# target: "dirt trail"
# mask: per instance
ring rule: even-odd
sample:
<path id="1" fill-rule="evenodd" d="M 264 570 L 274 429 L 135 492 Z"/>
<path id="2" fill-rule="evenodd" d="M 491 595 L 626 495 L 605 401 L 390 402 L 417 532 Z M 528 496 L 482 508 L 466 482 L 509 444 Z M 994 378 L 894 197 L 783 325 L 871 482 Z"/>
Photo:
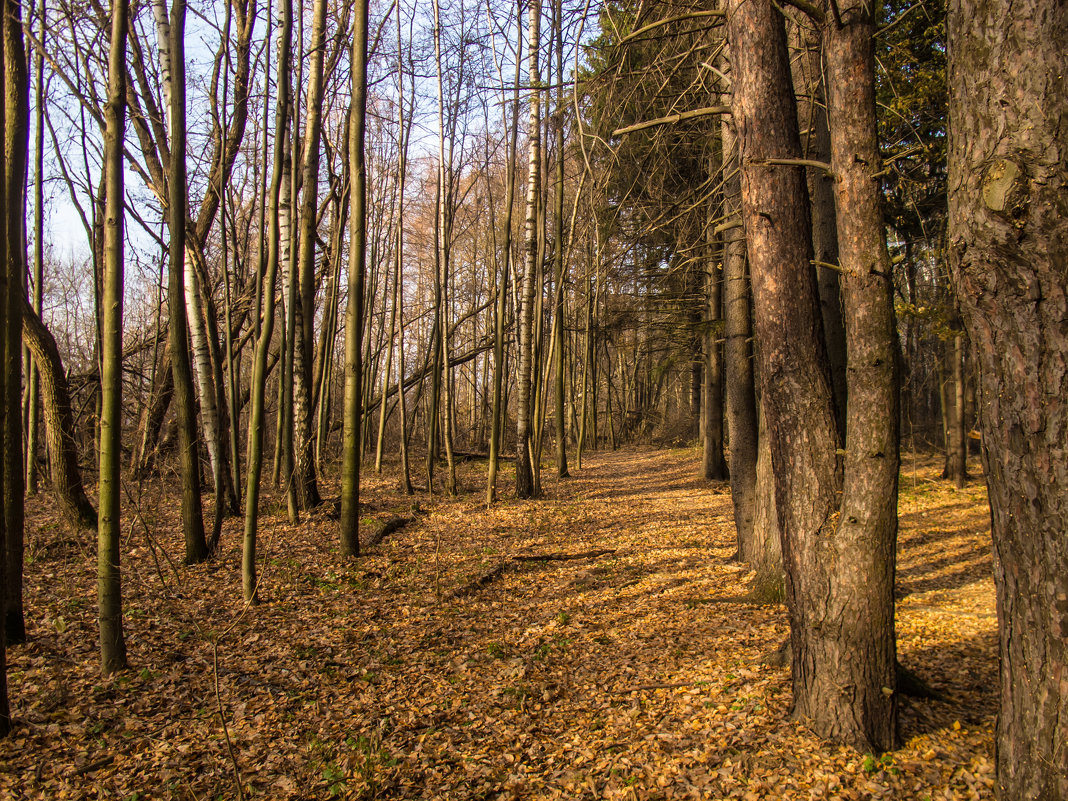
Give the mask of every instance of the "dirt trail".
<path id="1" fill-rule="evenodd" d="M 991 745 L 996 686 L 993 599 L 983 491 L 977 483 L 959 492 L 934 479 L 930 465 L 903 480 L 898 629 L 900 658 L 951 697 L 950 703 L 902 701 L 903 748 L 883 757 L 822 745 L 789 716 L 788 670 L 760 667 L 759 657 L 787 636 L 783 607 L 703 602 L 744 593 L 747 571 L 728 561 L 735 547 L 729 493 L 697 479 L 698 453 L 689 449 L 590 454 L 580 475 L 558 483 L 546 472 L 546 498 L 484 508 L 480 464 L 466 465 L 460 481 L 470 492 L 457 500 L 423 499 L 419 521 L 391 535 L 351 567 L 336 554 L 336 523 L 317 515 L 293 529 L 276 513 L 265 518 L 262 605 L 241 613 L 237 521 L 228 522 L 223 554 L 209 565 L 156 573 L 148 539 L 133 526 L 126 560 L 131 673 L 104 681 L 96 675 L 91 553 L 63 547 L 44 506 L 33 510 L 35 560 L 28 569 L 28 602 L 39 615 L 33 642 L 12 652 L 12 690 L 19 727 L 14 738 L 0 743 L 0 797 L 149 798 L 235 798 L 234 770 L 224 737 L 229 736 L 243 786 L 253 798 L 960 798 L 991 797 Z M 180 552 L 174 505 L 163 488 L 141 499 L 146 526 L 170 553 Z M 407 509 L 409 501 L 392 490 L 394 479 L 369 480 L 367 525 Z M 598 556 L 516 561 L 514 556 L 590 554 Z M 210 639 L 219 641 L 218 697 Z"/>

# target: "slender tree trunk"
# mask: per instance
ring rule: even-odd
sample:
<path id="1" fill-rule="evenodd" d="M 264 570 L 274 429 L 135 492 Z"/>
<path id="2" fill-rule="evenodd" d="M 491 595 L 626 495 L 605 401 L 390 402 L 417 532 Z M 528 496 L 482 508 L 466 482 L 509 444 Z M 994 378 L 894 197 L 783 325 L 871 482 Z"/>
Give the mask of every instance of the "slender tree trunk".
<path id="1" fill-rule="evenodd" d="M 343 465 L 341 495 L 341 552 L 347 556 L 359 556 L 360 431 L 362 419 L 363 342 L 363 295 L 366 251 L 366 169 L 364 148 L 367 87 L 368 8 L 366 0 L 356 0 L 351 62 L 352 96 L 348 157 L 351 161 L 351 203 L 349 266 L 349 291 L 346 327 L 343 451 Z"/>
<path id="2" fill-rule="evenodd" d="M 312 363 L 314 336 L 315 268 L 315 247 L 317 226 L 319 162 L 323 112 L 325 33 L 327 0 L 315 0 L 313 7 L 312 32 L 304 141 L 304 156 L 301 201 L 298 279 L 299 283 L 296 310 L 299 323 L 294 334 L 296 357 L 294 369 L 294 445 L 297 497 L 303 508 L 311 508 L 321 503 L 315 469 L 313 432 Z"/>
<path id="3" fill-rule="evenodd" d="M 749 279 L 746 267 L 746 246 L 741 226 L 731 226 L 724 231 L 723 258 L 724 369 L 727 400 L 727 428 L 730 445 L 730 481 L 739 559 L 754 564 L 763 562 L 764 558 L 755 540 L 759 500 L 757 476 L 759 434 L 752 359 Z M 724 174 L 733 174 L 737 171 L 738 153 L 733 122 L 726 118 L 721 122 Z M 731 224 L 741 215 L 741 186 L 739 177 L 735 174 L 725 182 L 723 212 Z M 778 528 L 776 523 L 775 532 L 777 541 Z"/>
<path id="4" fill-rule="evenodd" d="M 1068 592 L 1068 475 L 1068 430 L 1065 426 L 1065 400 L 1068 396 L 1068 276 L 1068 218 L 1064 211 L 1068 194 L 1068 49 L 1068 6 L 1058 1 L 953 0 L 948 7 L 949 72 L 949 246 L 951 274 L 965 328 L 979 368 L 979 403 L 984 463 L 990 499 L 1000 638 L 1001 692 L 996 736 L 997 792 L 1002 801 L 1068 800 Z"/>
<path id="5" fill-rule="evenodd" d="M 125 669 L 127 665 L 123 628 L 120 559 L 121 532 L 120 521 L 120 458 L 122 371 L 122 317 L 123 313 L 124 213 L 123 147 L 126 105 L 126 43 L 128 28 L 128 8 L 126 0 L 114 0 L 111 10 L 111 29 L 108 78 L 108 101 L 105 108 L 104 168 L 106 173 L 104 240 L 103 342 L 101 384 L 103 396 L 99 461 L 98 581 L 99 623 L 102 672 L 106 675 Z"/>
<path id="6" fill-rule="evenodd" d="M 39 317 L 43 307 L 44 231 L 43 197 L 44 193 L 44 109 L 45 99 L 43 50 L 46 40 L 46 0 L 39 0 L 37 9 L 39 46 L 35 48 L 34 59 L 35 82 L 34 207 L 33 309 Z M 37 453 L 38 447 L 40 378 L 36 365 L 30 362 L 27 366 L 27 405 L 28 409 L 26 431 L 26 489 L 29 496 L 37 493 Z"/>
<path id="7" fill-rule="evenodd" d="M 554 388 L 554 409 L 556 436 L 557 473 L 559 477 L 569 477 L 567 457 L 567 441 L 565 419 L 565 387 L 564 342 L 566 328 L 564 324 L 565 308 L 564 167 L 564 97 L 562 0 L 554 0 L 554 27 L 556 50 L 557 105 L 554 123 L 556 142 L 556 182 L 554 204 L 554 216 L 556 241 L 555 266 L 556 298 L 553 322 L 555 331 L 553 356 L 555 363 Z"/>
<path id="8" fill-rule="evenodd" d="M 502 122 L 510 132 L 509 147 L 506 163 L 505 210 L 500 229 L 500 240 L 494 254 L 499 253 L 500 278 L 495 278 L 496 301 L 494 313 L 493 387 L 486 501 L 491 505 L 496 499 L 503 421 L 507 406 L 504 397 L 505 348 L 504 335 L 509 279 L 512 269 L 512 221 L 514 209 L 515 183 L 519 115 L 520 71 L 516 70 L 512 99 L 512 117 L 510 125 L 507 119 L 507 107 L 502 103 Z M 522 41 L 522 14 L 520 10 L 517 14 L 517 59 L 521 59 Z M 503 88 L 503 72 L 500 80 Z"/>
<path id="9" fill-rule="evenodd" d="M 168 21 L 163 0 L 154 0 L 153 9 L 156 16 L 164 89 L 169 108 L 170 164 L 168 191 L 168 225 L 170 234 L 168 299 L 169 319 L 168 334 L 175 388 L 174 395 L 177 418 L 179 454 L 182 485 L 182 520 L 185 543 L 185 561 L 195 564 L 209 556 L 203 524 L 198 447 L 195 413 L 196 405 L 189 351 L 185 297 L 186 218 L 185 117 L 184 0 L 175 0 L 171 15 L 174 19 Z"/>
<path id="10" fill-rule="evenodd" d="M 3 511 L 6 554 L 6 642 L 10 644 L 25 642 L 26 632 L 23 609 L 22 585 L 23 567 L 25 471 L 21 406 L 22 400 L 21 384 L 23 351 L 21 341 L 22 314 L 26 296 L 26 192 L 29 131 L 29 85 L 22 25 L 21 7 L 18 0 L 3 0 L 4 72 L 4 142 L 6 171 L 4 191 L 5 226 L 9 250 L 4 268 L 8 273 L 8 292 L 3 324 L 6 328 L 6 349 L 3 356 L 8 382 L 3 402 L 7 407 L 3 460 Z"/>
<path id="11" fill-rule="evenodd" d="M 711 481 L 722 481 L 729 477 L 724 451 L 723 433 L 724 429 L 724 376 L 722 352 L 718 341 L 722 333 L 722 274 L 717 261 L 713 241 L 707 243 L 706 289 L 707 317 L 703 348 L 704 352 L 702 406 L 703 449 L 702 470 L 703 479 Z M 708 225 L 707 239 L 712 240 L 712 226 Z"/>
<path id="12" fill-rule="evenodd" d="M 438 127 L 438 179 L 436 237 L 436 250 L 439 316 L 439 333 L 440 361 L 442 373 L 441 384 L 444 397 L 443 437 L 446 451 L 447 464 L 446 491 L 451 497 L 457 493 L 455 462 L 453 455 L 452 423 L 453 399 L 451 380 L 449 336 L 449 290 L 451 226 L 448 222 L 447 206 L 451 201 L 450 181 L 451 177 L 451 141 L 449 145 L 449 156 L 446 155 L 444 94 L 443 89 L 440 10 L 438 1 L 433 0 L 434 22 L 434 42 L 437 71 Z"/>
<path id="13" fill-rule="evenodd" d="M 524 499 L 533 497 L 535 492 L 534 467 L 531 460 L 531 442 L 532 394 L 535 281 L 538 270 L 538 211 L 540 192 L 541 133 L 540 114 L 541 102 L 537 91 L 540 83 L 539 58 L 541 0 L 531 0 L 529 13 L 528 40 L 529 63 L 528 80 L 531 90 L 528 130 L 528 176 L 524 251 L 525 255 L 519 311 L 517 324 L 519 348 L 516 416 L 517 414 L 516 475 L 517 497 Z"/>
<path id="14" fill-rule="evenodd" d="M 275 130 L 273 167 L 267 207 L 268 226 L 264 284 L 262 290 L 263 312 L 254 360 L 251 386 L 246 475 L 247 476 L 242 561 L 243 596 L 248 603 L 256 603 L 258 582 L 256 564 L 258 509 L 264 453 L 263 444 L 263 430 L 268 356 L 274 327 L 277 276 L 280 258 L 280 221 L 278 212 L 282 193 L 286 134 L 288 127 L 292 25 L 292 0 L 280 0 L 281 27 L 279 31 L 275 113 Z"/>

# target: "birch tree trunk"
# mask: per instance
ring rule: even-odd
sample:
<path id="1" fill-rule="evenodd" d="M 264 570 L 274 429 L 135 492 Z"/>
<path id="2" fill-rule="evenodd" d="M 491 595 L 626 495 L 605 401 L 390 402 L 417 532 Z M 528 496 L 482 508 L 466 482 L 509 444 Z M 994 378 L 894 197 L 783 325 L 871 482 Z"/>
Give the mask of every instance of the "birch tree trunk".
<path id="1" fill-rule="evenodd" d="M 531 460 L 532 380 L 534 365 L 533 331 L 536 277 L 538 273 L 539 238 L 538 233 L 538 210 L 540 194 L 541 141 L 539 52 L 541 7 L 540 0 L 531 0 L 529 13 L 528 40 L 529 63 L 528 80 L 531 90 L 528 129 L 528 177 L 524 250 L 525 256 L 518 319 L 518 337 L 519 347 L 516 414 L 517 419 L 516 468 L 517 497 L 524 499 L 533 497 L 535 492 L 534 467 Z"/>
<path id="2" fill-rule="evenodd" d="M 242 558 L 243 595 L 246 602 L 253 603 L 257 600 L 257 575 L 256 564 L 258 509 L 264 455 L 263 430 L 268 360 L 274 324 L 277 275 L 279 263 L 280 223 L 278 214 L 284 169 L 286 132 L 288 127 L 292 25 L 292 0 L 280 0 L 279 12 L 282 22 L 279 32 L 275 114 L 275 134 L 272 173 L 267 212 L 268 225 L 266 262 L 262 292 L 263 314 L 256 346 L 250 390 L 250 407 L 246 475 L 245 513 Z"/>
<path id="3" fill-rule="evenodd" d="M 184 0 L 175 0 L 173 13 L 178 30 L 174 32 L 162 0 L 153 0 L 153 12 L 156 20 L 164 94 L 168 109 L 168 129 L 170 141 L 170 168 L 168 190 L 168 226 L 170 231 L 168 301 L 169 317 L 168 333 L 175 389 L 174 396 L 177 417 L 179 454 L 182 483 L 182 516 L 186 562 L 191 564 L 204 560 L 208 553 L 203 524 L 198 447 L 192 369 L 190 364 L 185 297 L 185 228 L 186 212 L 184 30 Z M 182 67 L 176 79 L 174 65 L 181 63 Z"/>
<path id="4" fill-rule="evenodd" d="M 314 408 L 312 398 L 312 356 L 314 351 L 315 250 L 317 224 L 319 167 L 323 109 L 326 0 L 314 0 L 305 129 L 303 148 L 304 155 L 301 202 L 298 267 L 298 286 L 294 340 L 295 354 L 293 380 L 294 402 L 294 462 L 297 497 L 303 509 L 312 508 L 321 504 L 315 468 L 313 429 Z"/>

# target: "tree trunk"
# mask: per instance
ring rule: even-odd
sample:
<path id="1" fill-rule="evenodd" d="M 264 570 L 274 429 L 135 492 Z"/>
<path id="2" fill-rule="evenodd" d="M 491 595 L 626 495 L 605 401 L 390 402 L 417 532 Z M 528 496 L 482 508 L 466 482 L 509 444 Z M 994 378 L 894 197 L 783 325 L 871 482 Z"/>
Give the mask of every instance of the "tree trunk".
<path id="1" fill-rule="evenodd" d="M 7 578 L 5 623 L 7 643 L 22 643 L 26 637 L 22 597 L 25 473 L 21 406 L 22 402 L 21 382 L 23 350 L 21 340 L 22 315 L 26 294 L 26 192 L 29 127 L 28 75 L 22 25 L 21 7 L 17 0 L 3 0 L 4 72 L 4 142 L 6 171 L 4 191 L 4 212 L 8 250 L 6 263 L 0 268 L 8 271 L 8 296 L 2 324 L 6 326 L 6 351 L 2 354 L 8 381 L 3 402 L 7 407 L 3 460 L 3 496 Z"/>
<path id="2" fill-rule="evenodd" d="M 896 694 L 887 695 L 884 688 L 895 689 L 896 657 L 893 590 L 896 553 L 900 418 L 897 326 L 894 312 L 892 268 L 887 247 L 880 185 L 876 176 L 883 170 L 878 140 L 875 91 L 874 14 L 866 0 L 848 0 L 840 5 L 841 25 L 831 21 L 824 26 L 825 58 L 831 138 L 831 165 L 836 177 L 835 200 L 839 258 L 842 269 L 842 298 L 847 350 L 846 430 L 843 493 L 834 542 L 840 553 L 839 564 L 851 566 L 834 574 L 843 600 L 828 606 L 835 619 L 852 620 L 843 630 L 844 642 L 866 656 L 852 670 L 855 689 L 851 708 L 856 720 L 847 730 L 851 738 L 863 736 L 878 750 L 890 749 L 896 741 Z"/>
<path id="3" fill-rule="evenodd" d="M 23 310 L 22 327 L 22 339 L 32 355 L 40 378 L 52 487 L 63 516 L 72 527 L 96 528 L 97 514 L 85 492 L 79 467 L 69 390 L 59 351 L 54 338 L 33 310 L 27 306 Z"/>
<path id="4" fill-rule="evenodd" d="M 528 177 L 524 250 L 525 254 L 518 319 L 518 333 L 519 349 L 516 414 L 517 418 L 516 475 L 517 498 L 524 499 L 533 497 L 535 492 L 534 467 L 531 461 L 532 378 L 534 368 L 533 357 L 535 278 L 538 271 L 538 216 L 541 149 L 540 99 L 536 88 L 540 85 L 539 63 L 540 22 L 541 10 L 540 0 L 532 0 L 529 12 L 528 49 L 529 53 L 528 85 L 532 86 L 528 127 Z"/>
<path id="5" fill-rule="evenodd" d="M 1068 280 L 1064 271 L 1068 260 L 1068 84 L 1068 7 L 1056 0 L 1028 0 L 1022 4 L 993 0 L 954 0 L 949 5 L 949 244 L 951 273 L 965 328 L 979 367 L 978 407 L 990 500 L 1000 636 L 1001 698 L 996 745 L 998 796 L 1005 801 L 1068 799 L 1068 586 L 1068 430 L 1065 426 L 1065 400 L 1068 396 Z"/>
<path id="6" fill-rule="evenodd" d="M 121 480 L 120 471 L 121 445 L 122 344 L 124 217 L 123 147 L 126 104 L 126 43 L 128 28 L 128 8 L 126 0 L 114 0 L 111 11 L 111 30 L 108 72 L 108 101 L 105 108 L 104 168 L 106 175 L 104 241 L 103 341 L 101 387 L 103 394 L 99 462 L 98 578 L 99 628 L 102 672 L 106 675 L 126 668 L 126 649 L 123 631 L 120 559 L 121 532 L 120 519 Z"/>
<path id="7" fill-rule="evenodd" d="M 505 211 L 500 230 L 500 242 L 494 253 L 501 255 L 494 261 L 496 302 L 494 308 L 493 392 L 492 400 L 486 500 L 489 505 L 496 500 L 497 482 L 503 425 L 507 404 L 504 400 L 504 377 L 506 353 L 504 339 L 505 319 L 510 275 L 512 271 L 512 221 L 514 209 L 515 181 L 519 113 L 520 71 L 517 69 L 513 86 L 511 124 L 507 119 L 507 106 L 502 104 L 502 121 L 506 130 L 510 131 L 505 182 Z M 520 11 L 517 15 L 517 59 L 522 57 L 522 15 Z M 503 72 L 500 80 L 503 88 Z M 499 270 L 500 278 L 495 276 Z"/>
<path id="8" fill-rule="evenodd" d="M 39 317 L 43 307 L 44 237 L 44 112 L 45 98 L 43 50 L 45 46 L 46 32 L 45 18 L 46 6 L 44 0 L 39 0 L 37 10 L 39 47 L 35 48 L 34 59 L 35 82 L 34 201 L 34 229 L 33 300 L 32 307 Z M 28 377 L 27 384 L 26 469 L 26 488 L 28 494 L 33 495 L 37 492 L 37 465 L 40 381 L 36 365 L 30 364 L 27 368 Z"/>
<path id="9" fill-rule="evenodd" d="M 356 0 L 351 62 L 352 98 L 348 151 L 351 167 L 351 201 L 348 305 L 346 318 L 343 441 L 343 465 L 341 495 L 341 552 L 347 556 L 358 556 L 360 552 L 359 535 L 360 430 L 362 421 L 363 339 L 363 297 L 366 251 L 366 168 L 364 148 L 367 88 L 368 0 Z"/>
<path id="10" fill-rule="evenodd" d="M 712 225 L 707 224 L 705 292 L 707 320 L 703 344 L 704 362 L 702 372 L 702 406 L 701 415 L 703 450 L 702 467 L 703 479 L 711 481 L 721 481 L 728 478 L 727 462 L 724 457 L 723 425 L 724 419 L 724 383 L 722 350 L 718 341 L 722 335 L 721 276 L 712 239 Z"/>
<path id="11" fill-rule="evenodd" d="M 457 494 L 455 461 L 453 455 L 452 421 L 453 401 L 450 362 L 449 331 L 449 287 L 451 240 L 448 206 L 451 201 L 452 143 L 446 155 L 444 93 L 443 88 L 440 11 L 438 1 L 433 0 L 435 61 L 437 69 L 438 153 L 438 182 L 435 244 L 436 273 L 439 326 L 439 357 L 442 374 L 441 383 L 444 400 L 444 412 L 442 426 L 447 462 L 446 493 L 453 497 Z"/>
<path id="12" fill-rule="evenodd" d="M 844 441 L 846 435 L 845 422 L 847 396 L 846 343 L 838 265 L 839 259 L 837 224 L 833 178 L 822 168 L 810 166 L 806 169 L 811 206 L 813 251 L 815 259 L 822 319 L 835 399 L 835 409 L 840 438 Z M 804 158 L 825 163 L 831 161 L 831 146 L 827 107 L 824 68 L 821 60 L 822 38 L 818 27 L 800 32 L 802 53 L 795 61 L 794 82 L 801 127 L 807 134 L 802 141 Z"/>
<path id="13" fill-rule="evenodd" d="M 563 56 L 563 11 L 562 0 L 555 0 L 553 7 L 556 50 L 557 105 L 554 123 L 556 143 L 556 181 L 554 203 L 554 217 L 556 242 L 555 257 L 555 277 L 556 287 L 553 323 L 554 327 L 554 417 L 556 436 L 557 473 L 559 477 L 569 477 L 567 458 L 567 440 L 565 422 L 565 355 L 564 340 L 566 333 L 565 320 L 565 301 L 564 174 L 565 149 L 564 144 L 564 89 Z"/>
<path id="14" fill-rule="evenodd" d="M 315 467 L 313 429 L 314 409 L 312 399 L 312 363 L 314 335 L 315 283 L 315 250 L 318 204 L 319 154 L 321 139 L 324 86 L 324 65 L 326 10 L 326 0 L 314 0 L 305 131 L 299 243 L 297 312 L 298 324 L 294 333 L 296 356 L 294 367 L 294 431 L 295 479 L 298 499 L 305 510 L 321 504 Z"/>
<path id="15" fill-rule="evenodd" d="M 7 424 L 8 406 L 6 402 L 8 384 L 21 381 L 21 376 L 10 376 L 7 369 L 8 328 L 5 322 L 0 322 L 0 447 L 7 447 Z M 0 736 L 7 736 L 12 726 L 8 693 L 7 675 L 6 634 L 5 627 L 0 624 Z M 9 279 L 10 274 L 7 268 L 9 261 L 9 231 L 8 227 L 11 216 L 0 213 L 0 222 L 4 235 L 0 237 L 0 308 L 6 312 L 12 290 Z M 6 548 L 6 520 L 0 514 L 0 599 L 5 599 L 7 594 Z M 6 38 L 0 30 L 0 86 L 6 84 Z M 6 140 L 7 123 L 4 103 L 0 102 L 0 134 Z M 7 172 L 4 168 L 0 173 L 0 193 L 6 198 L 8 181 Z M 0 468 L 0 498 L 6 498 L 6 477 Z"/>
<path id="16" fill-rule="evenodd" d="M 256 564 L 258 509 L 263 462 L 263 430 L 268 356 L 274 327 L 276 287 L 279 262 L 280 238 L 279 208 L 284 168 L 286 131 L 288 127 L 291 40 L 292 36 L 292 8 L 290 0 L 281 0 L 280 7 L 282 26 L 279 33 L 275 115 L 275 136 L 272 173 L 267 213 L 268 217 L 267 253 L 262 291 L 263 313 L 254 359 L 250 396 L 251 405 L 249 418 L 246 478 L 245 513 L 242 556 L 242 574 L 243 596 L 247 603 L 256 603 L 258 582 Z"/>
<path id="17" fill-rule="evenodd" d="M 894 740 L 893 537 L 884 518 L 894 507 L 896 485 L 884 486 L 882 476 L 889 465 L 896 481 L 897 443 L 863 417 L 858 401 L 864 397 L 873 413 L 891 418 L 896 427 L 896 408 L 881 379 L 893 376 L 894 355 L 872 331 L 885 322 L 871 270 L 880 268 L 878 245 L 870 240 L 868 205 L 878 192 L 871 173 L 882 166 L 864 147 L 875 143 L 873 90 L 870 23 L 849 8 L 847 28 L 836 32 L 844 61 L 833 65 L 845 91 L 860 92 L 854 119 L 841 114 L 842 137 L 834 152 L 850 191 L 839 188 L 839 207 L 849 199 L 865 205 L 857 215 L 857 230 L 840 238 L 840 251 L 862 239 L 866 252 L 848 265 L 860 275 L 854 296 L 856 355 L 850 360 L 858 378 L 878 384 L 853 398 L 844 483 L 831 379 L 823 340 L 817 283 L 812 261 L 808 195 L 802 166 L 769 164 L 767 160 L 800 159 L 801 151 L 782 18 L 770 0 L 733 0 L 729 3 L 728 26 L 733 66 L 734 115 L 742 147 L 742 208 L 753 278 L 755 328 L 763 404 L 767 418 L 786 571 L 787 602 L 791 624 L 794 714 L 809 721 L 818 735 L 866 750 L 886 750 Z M 851 81 L 839 71 L 848 63 L 854 71 Z M 866 159 L 853 166 L 845 163 L 847 156 Z M 861 42 L 869 47 L 865 62 Z"/>
<path id="18" fill-rule="evenodd" d="M 741 226 L 733 226 L 724 231 L 723 254 L 723 311 L 725 330 L 724 355 L 725 381 L 727 400 L 727 428 L 730 445 L 730 479 L 739 559 L 748 562 L 760 561 L 759 551 L 753 543 L 758 505 L 757 471 L 758 457 L 758 423 L 752 358 L 749 280 L 746 268 L 746 247 Z M 738 154 L 733 122 L 725 118 L 722 123 L 723 160 L 725 174 L 737 170 Z M 740 179 L 735 176 L 725 182 L 723 211 L 729 222 L 740 216 Z"/>
<path id="19" fill-rule="evenodd" d="M 163 0 L 154 0 L 153 10 L 156 15 L 164 88 L 169 107 L 170 167 L 168 190 L 168 225 L 170 234 L 168 299 L 169 319 L 168 332 L 174 378 L 182 493 L 182 520 L 185 543 L 185 561 L 194 564 L 208 557 L 208 550 L 204 532 L 192 369 L 190 364 L 185 299 L 186 216 L 184 20 L 184 0 L 175 0 L 172 16 L 176 19 L 168 21 Z"/>

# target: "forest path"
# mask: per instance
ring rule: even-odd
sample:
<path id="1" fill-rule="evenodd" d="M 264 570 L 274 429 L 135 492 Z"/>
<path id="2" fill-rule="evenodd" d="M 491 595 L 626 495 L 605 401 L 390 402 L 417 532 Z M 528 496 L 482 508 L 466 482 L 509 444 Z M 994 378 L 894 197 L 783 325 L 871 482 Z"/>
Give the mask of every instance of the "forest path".
<path id="1" fill-rule="evenodd" d="M 0 798 L 234 798 L 234 774 L 225 739 L 229 735 L 243 785 L 252 798 L 924 798 L 991 798 L 993 715 L 996 703 L 996 647 L 985 496 L 979 482 L 960 492 L 934 478 L 933 464 L 915 465 L 902 481 L 898 633 L 901 660 L 951 697 L 950 702 L 902 701 L 903 747 L 883 760 L 823 744 L 789 719 L 789 670 L 763 667 L 759 658 L 787 636 L 785 608 L 724 601 L 746 592 L 747 570 L 728 561 L 735 547 L 728 487 L 698 480 L 698 451 L 641 449 L 589 454 L 573 479 L 556 480 L 546 466 L 543 499 L 484 506 L 484 462 L 463 464 L 459 499 L 420 496 L 420 518 L 347 565 L 337 556 L 337 524 L 319 512 L 290 527 L 276 498 L 263 516 L 261 605 L 247 610 L 240 605 L 239 520 L 228 521 L 221 555 L 210 564 L 156 571 L 152 548 L 181 553 L 172 487 L 152 486 L 139 497 L 140 519 L 128 509 L 129 536 L 124 554 L 131 672 L 101 681 L 96 664 L 92 548 L 75 545 L 51 524 L 47 502 L 34 505 L 26 599 L 36 621 L 32 643 L 11 650 L 12 694 L 19 726 L 14 738 L 0 742 Z M 395 490 L 396 477 L 366 476 L 365 533 L 412 502 Z M 573 559 L 515 560 L 536 555 L 579 556 Z M 512 477 L 504 475 L 500 487 L 507 499 Z M 213 661 L 211 637 L 219 643 L 218 669 Z"/>

